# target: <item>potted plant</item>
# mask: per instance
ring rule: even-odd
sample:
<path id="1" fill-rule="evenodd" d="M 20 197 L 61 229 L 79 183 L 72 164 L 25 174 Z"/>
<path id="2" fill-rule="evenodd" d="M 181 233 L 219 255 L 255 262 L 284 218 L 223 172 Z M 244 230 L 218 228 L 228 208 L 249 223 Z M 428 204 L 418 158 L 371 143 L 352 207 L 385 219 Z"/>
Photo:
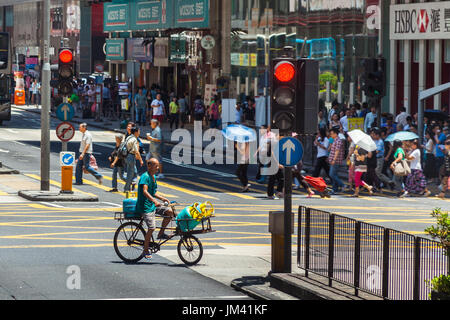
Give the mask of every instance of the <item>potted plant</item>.
<path id="1" fill-rule="evenodd" d="M 431 281 L 427 281 L 427 284 L 431 287 L 431 291 L 430 296 L 431 300 L 450 300 L 450 219 L 448 213 L 448 211 L 444 212 L 439 208 L 435 208 L 431 214 L 437 221 L 437 226 L 432 226 L 424 230 L 434 239 L 437 239 L 440 243 L 441 247 L 444 249 L 444 253 L 447 257 L 448 265 L 448 275 L 441 275 L 432 279 Z"/>

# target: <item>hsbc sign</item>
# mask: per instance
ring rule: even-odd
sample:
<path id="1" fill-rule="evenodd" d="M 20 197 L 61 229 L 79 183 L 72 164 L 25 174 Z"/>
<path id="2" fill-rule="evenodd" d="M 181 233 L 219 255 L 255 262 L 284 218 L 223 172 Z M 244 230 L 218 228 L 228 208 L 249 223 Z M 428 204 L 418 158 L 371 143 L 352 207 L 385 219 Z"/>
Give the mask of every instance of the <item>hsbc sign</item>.
<path id="1" fill-rule="evenodd" d="M 435 2 L 419 3 L 399 5 L 390 5 L 390 40 L 420 40 L 443 39 L 450 39 L 450 1 L 446 1 L 444 2 Z"/>

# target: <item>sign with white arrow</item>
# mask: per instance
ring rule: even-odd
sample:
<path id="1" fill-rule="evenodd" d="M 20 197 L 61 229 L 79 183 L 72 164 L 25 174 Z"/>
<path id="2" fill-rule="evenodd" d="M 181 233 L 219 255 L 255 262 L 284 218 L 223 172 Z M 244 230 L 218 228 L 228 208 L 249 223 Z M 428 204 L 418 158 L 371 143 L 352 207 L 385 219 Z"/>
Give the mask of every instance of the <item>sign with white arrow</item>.
<path id="1" fill-rule="evenodd" d="M 301 161 L 303 157 L 303 147 L 301 143 L 298 139 L 290 137 L 280 139 L 279 146 L 279 163 L 284 166 L 289 167 L 293 167 Z"/>
<path id="2" fill-rule="evenodd" d="M 67 103 L 63 103 L 59 105 L 56 111 L 56 114 L 59 120 L 64 121 L 71 121 L 73 118 L 75 114 L 75 111 L 72 105 Z"/>

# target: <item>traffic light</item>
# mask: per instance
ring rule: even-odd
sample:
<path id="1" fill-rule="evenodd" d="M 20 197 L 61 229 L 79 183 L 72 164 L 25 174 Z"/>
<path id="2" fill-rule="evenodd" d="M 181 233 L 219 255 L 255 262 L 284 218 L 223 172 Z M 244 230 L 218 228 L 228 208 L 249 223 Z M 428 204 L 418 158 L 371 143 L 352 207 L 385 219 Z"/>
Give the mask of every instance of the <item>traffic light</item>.
<path id="1" fill-rule="evenodd" d="M 296 115 L 298 103 L 297 98 L 299 79 L 299 74 L 297 60 L 286 57 L 284 58 L 278 58 L 273 60 L 271 70 L 272 70 L 271 85 L 272 91 L 271 120 L 272 128 L 280 130 L 280 134 L 286 134 L 290 132 L 296 132 Z"/>
<path id="2" fill-rule="evenodd" d="M 362 62 L 364 69 L 363 75 L 361 80 L 362 82 L 362 89 L 367 97 L 372 98 L 381 98 L 385 96 L 386 78 L 385 58 L 370 58 L 368 59 L 364 59 Z"/>
<path id="3" fill-rule="evenodd" d="M 60 94 L 64 96 L 70 96 L 73 92 L 73 85 L 74 67 L 73 50 L 68 48 L 62 48 L 59 50 L 58 61 L 58 73 L 59 77 L 58 90 Z"/>
<path id="4" fill-rule="evenodd" d="M 279 130 L 280 134 L 287 135 L 293 132 L 300 134 L 313 134 L 317 132 L 317 124 L 319 81 L 319 65 L 318 61 L 310 59 L 295 59 L 287 57 L 273 59 L 271 66 L 271 86 L 272 90 L 271 117 L 271 127 Z"/>

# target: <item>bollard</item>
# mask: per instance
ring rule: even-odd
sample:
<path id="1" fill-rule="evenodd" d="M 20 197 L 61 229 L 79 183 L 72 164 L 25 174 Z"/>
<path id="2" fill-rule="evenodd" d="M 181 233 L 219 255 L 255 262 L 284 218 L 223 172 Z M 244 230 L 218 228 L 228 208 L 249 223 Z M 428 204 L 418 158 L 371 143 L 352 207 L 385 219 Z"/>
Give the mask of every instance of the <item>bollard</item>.
<path id="1" fill-rule="evenodd" d="M 61 193 L 66 193 L 71 194 L 73 193 L 72 188 L 73 167 L 74 166 L 62 166 L 61 169 Z"/>
<path id="2" fill-rule="evenodd" d="M 269 212 L 269 232 L 272 234 L 271 239 L 271 273 L 284 273 L 286 269 L 285 266 L 285 250 L 284 243 L 285 245 L 284 226 L 284 211 L 275 211 L 273 212 Z M 294 234 L 294 220 L 292 216 L 291 223 L 291 233 Z"/>

